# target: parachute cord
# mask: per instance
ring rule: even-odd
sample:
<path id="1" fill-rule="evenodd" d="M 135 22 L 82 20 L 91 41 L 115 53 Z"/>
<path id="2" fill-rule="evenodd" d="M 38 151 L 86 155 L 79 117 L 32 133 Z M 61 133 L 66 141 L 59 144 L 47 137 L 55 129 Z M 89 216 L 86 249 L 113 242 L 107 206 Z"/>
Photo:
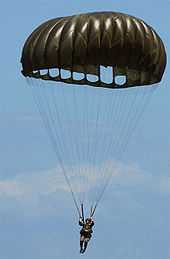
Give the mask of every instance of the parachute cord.
<path id="1" fill-rule="evenodd" d="M 43 113 L 43 111 L 41 111 L 42 105 L 41 107 L 40 101 L 36 97 L 33 92 L 35 91 L 31 91 L 37 108 L 41 118 L 42 122 L 44 126 L 48 132 L 49 138 L 52 144 L 54 152 L 59 162 L 64 175 L 65 179 L 70 191 L 74 203 L 77 211 L 79 215 L 80 218 L 81 214 L 76 198 L 72 188 L 71 184 L 64 168 L 62 160 L 58 152 L 57 152 L 55 147 L 56 141 L 53 135 L 52 129 L 51 128 L 50 123 L 47 117 L 45 116 L 44 118 Z M 29 85 L 29 80 L 28 83 Z"/>
<path id="2" fill-rule="evenodd" d="M 78 96 L 77 95 L 78 88 L 75 85 L 72 92 L 72 101 L 74 116 L 76 119 L 77 122 L 78 120 L 80 124 L 79 125 L 80 135 L 82 134 L 81 123 L 81 114 L 79 112 L 80 107 L 78 106 L 80 105 Z M 73 136 L 72 138 L 74 143 L 73 144 L 75 151 L 75 156 L 77 160 L 81 163 L 81 158 L 82 160 L 81 153 L 81 147 L 79 142 L 78 139 Z M 79 178 L 80 179 L 81 179 L 81 175 L 83 175 L 82 168 L 79 166 L 76 173 Z M 79 200 L 81 204 L 82 204 L 84 200 L 84 196 L 85 194 L 83 193 L 82 197 L 79 197 Z M 76 189 L 79 191 L 79 188 Z"/>
<path id="3" fill-rule="evenodd" d="M 83 219 L 83 223 L 85 221 L 84 214 L 84 207 L 82 202 L 81 204 L 81 218 Z"/>
<path id="4" fill-rule="evenodd" d="M 52 101 L 54 105 L 55 115 L 57 117 L 52 119 L 54 120 L 53 121 L 56 119 L 57 119 L 58 122 L 60 126 L 60 129 L 63 131 L 61 120 L 61 118 L 57 108 L 57 104 L 55 100 L 56 95 L 55 97 L 54 95 L 56 94 L 55 90 L 53 94 L 51 94 Z M 59 134 L 57 134 L 57 128 L 54 122 L 55 128 L 54 126 L 55 132 L 55 134 L 58 138 L 59 141 Z M 71 134 L 71 131 L 68 131 L 67 133 L 69 137 L 70 140 L 74 139 L 73 138 Z M 66 103 L 66 99 L 67 99 L 65 95 L 64 97 L 64 91 L 62 91 L 63 99 Z M 70 168 L 73 172 L 74 171 L 72 167 Z M 75 185 L 74 187 L 76 187 Z M 68 117 L 68 114 L 67 115 Z M 74 151 L 73 152 L 74 154 Z M 65 171 L 66 173 L 66 170 Z M 66 174 L 67 176 L 67 173 Z M 67 177 L 68 179 L 68 176 Z M 75 191 L 74 192 L 75 194 Z"/>
<path id="5" fill-rule="evenodd" d="M 49 136 L 53 145 L 54 151 L 59 162 L 63 172 L 66 182 L 70 190 L 70 192 L 72 196 L 75 206 L 80 217 L 80 214 L 81 216 L 80 212 L 76 198 L 72 188 L 71 184 L 64 168 L 64 166 L 61 158 L 58 152 L 57 153 L 55 146 L 56 148 L 56 140 L 53 135 L 51 127 L 49 122 L 47 123 L 47 127 L 49 134 Z M 42 116 L 41 116 L 42 118 L 44 117 Z M 47 120 L 48 122 L 48 119 Z"/>
<path id="6" fill-rule="evenodd" d="M 74 193 L 71 185 L 66 173 L 64 169 L 65 168 L 61 168 L 63 169 L 63 173 L 66 181 L 70 189 L 71 194 L 76 208 L 79 215 L 79 217 L 81 217 L 81 213 L 79 207 Z"/>
<path id="7" fill-rule="evenodd" d="M 155 89 L 153 89 L 149 90 L 151 89 L 148 90 L 152 93 L 152 95 L 148 94 L 144 100 L 143 106 L 141 112 L 140 110 L 139 114 L 136 114 L 135 117 L 136 117 L 135 122 L 133 126 L 133 130 L 130 131 L 132 133 L 127 135 L 130 137 L 126 138 L 126 142 L 125 143 L 120 150 L 120 151 L 122 154 L 122 156 L 125 151 L 128 143 L 131 138 L 131 136 L 134 132 L 137 126 L 138 122 L 142 116 L 148 105 L 154 92 L 155 92 Z M 111 172 L 107 179 L 104 186 L 103 185 L 103 189 L 99 197 L 96 202 L 91 214 L 91 216 L 93 216 L 99 204 L 99 203 L 101 200 L 108 185 L 113 174 Z M 146 92 L 143 93 L 146 95 Z M 129 131 L 129 129 L 127 130 Z M 135 98 L 136 100 L 136 97 Z"/>
<path id="8" fill-rule="evenodd" d="M 51 139 L 51 141 L 53 145 L 54 151 L 59 162 L 61 167 L 67 184 L 70 190 L 70 192 L 72 196 L 75 206 L 80 217 L 81 214 L 78 206 L 78 205 L 74 192 L 68 177 L 64 167 L 62 159 L 58 152 L 56 150 L 56 140 L 53 134 L 52 129 L 50 123 L 50 122 L 47 117 L 46 119 L 48 128 L 49 135 Z M 54 119 L 50 111 L 50 108 L 48 107 L 49 112 L 51 115 L 50 114 L 51 120 L 54 124 Z M 48 106 L 48 103 L 47 104 Z M 43 116 L 42 117 L 43 119 Z"/>
<path id="9" fill-rule="evenodd" d="M 117 92 L 116 94 L 112 96 L 112 105 L 110 108 L 110 112 L 112 115 L 113 118 L 114 116 L 115 122 L 116 122 L 120 124 L 119 114 L 121 113 L 121 109 L 122 103 L 123 103 L 127 102 L 126 97 L 119 100 L 119 98 L 117 97 L 121 96 L 121 93 L 119 91 L 117 95 Z M 94 216 L 94 213 L 96 209 L 97 208 L 99 203 L 102 198 L 107 187 L 110 181 L 112 174 L 113 173 L 110 173 L 105 181 L 104 180 L 103 186 L 99 195 L 95 202 L 95 206 L 92 207 L 94 208 L 92 213 Z M 108 143 L 106 148 L 105 149 L 104 153 L 104 157 L 108 155 L 106 154 L 109 154 L 109 150 L 111 150 L 112 146 L 114 146 L 115 143 L 117 143 L 117 138 L 114 137 L 113 140 Z M 104 177 L 105 171 L 109 170 L 108 169 L 107 167 L 107 170 L 103 168 L 101 171 L 102 176 Z M 105 139 L 103 135 L 103 139 L 101 143 L 101 146 L 103 146 Z M 118 107 L 118 109 L 115 109 L 117 103 Z M 107 121 L 107 115 L 105 118 L 105 121 Z M 105 114 L 109 114 L 109 110 L 108 112 Z M 124 126 L 121 127 L 121 131 L 123 127 Z M 100 139 L 102 139 L 101 137 Z"/>
<path id="10" fill-rule="evenodd" d="M 111 178 L 112 174 L 110 174 L 106 182 L 105 183 L 105 184 L 101 193 L 100 194 L 99 198 L 97 200 L 91 213 L 91 217 L 93 217 L 94 214 L 102 198 L 109 183 Z"/>
<path id="11" fill-rule="evenodd" d="M 125 153 L 127 147 L 130 140 L 131 140 L 134 133 L 138 125 L 138 122 L 141 121 L 142 117 L 150 102 L 153 94 L 154 93 L 156 88 L 154 89 L 149 89 L 150 92 L 148 93 L 144 93 L 143 96 L 143 100 L 144 98 L 142 105 L 142 109 L 140 111 L 136 111 L 135 117 L 137 118 L 134 118 L 134 122 L 131 128 L 129 127 L 127 134 L 126 133 L 125 143 L 122 145 L 121 150 L 122 156 L 124 152 Z"/>

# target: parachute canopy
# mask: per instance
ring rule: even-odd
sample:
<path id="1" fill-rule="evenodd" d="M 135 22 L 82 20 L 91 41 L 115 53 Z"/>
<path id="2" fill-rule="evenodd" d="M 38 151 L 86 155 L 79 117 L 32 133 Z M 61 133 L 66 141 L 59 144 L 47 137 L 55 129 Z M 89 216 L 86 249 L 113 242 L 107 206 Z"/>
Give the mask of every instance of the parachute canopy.
<path id="1" fill-rule="evenodd" d="M 155 89 L 152 84 L 159 82 L 163 75 L 166 64 L 166 55 L 164 45 L 160 38 L 153 29 L 140 19 L 124 14 L 112 12 L 101 12 L 97 13 L 91 13 L 53 19 L 42 24 L 30 35 L 23 48 L 21 61 L 23 69 L 22 73 L 26 77 L 37 107 L 57 158 L 56 177 L 60 177 L 61 172 L 64 176 L 67 184 L 63 189 L 70 191 L 77 210 L 80 216 L 80 205 L 86 203 L 90 206 L 91 215 L 94 213 L 113 175 L 117 176 L 122 169 L 121 161 L 130 140 L 140 120 Z M 119 76 L 125 78 L 122 83 L 117 80 Z M 56 84 L 57 81 L 71 84 Z M 58 186 L 60 178 L 55 178 Z M 91 88 L 86 85 L 97 86 Z M 146 88 L 141 85 L 148 85 Z M 85 85 L 80 87 L 76 85 Z"/>
<path id="2" fill-rule="evenodd" d="M 161 80 L 166 64 L 166 55 L 164 46 L 162 41 L 156 32 L 142 20 L 125 14 L 113 12 L 96 12 L 52 19 L 44 23 L 37 28 L 33 32 L 27 40 L 23 49 L 21 61 L 23 68 L 22 72 L 25 77 L 29 77 L 40 78 L 46 80 L 60 81 L 73 84 L 84 84 L 102 87 L 114 88 L 135 86 L 140 85 L 148 85 L 156 83 Z M 112 67 L 113 74 L 111 83 L 106 83 L 101 80 L 100 70 L 100 66 L 108 67 Z M 123 85 L 117 85 L 114 77 L 118 75 L 125 75 L 126 79 Z M 69 70 L 71 73 L 69 78 L 62 78 L 60 69 Z M 96 75 L 98 79 L 94 82 L 87 80 L 87 74 Z M 83 73 L 84 77 L 78 80 L 74 78 L 74 72 Z M 59 75 L 52 75 L 49 70 L 55 68 L 59 69 Z M 46 73 L 41 74 L 40 70 L 48 69 Z"/>

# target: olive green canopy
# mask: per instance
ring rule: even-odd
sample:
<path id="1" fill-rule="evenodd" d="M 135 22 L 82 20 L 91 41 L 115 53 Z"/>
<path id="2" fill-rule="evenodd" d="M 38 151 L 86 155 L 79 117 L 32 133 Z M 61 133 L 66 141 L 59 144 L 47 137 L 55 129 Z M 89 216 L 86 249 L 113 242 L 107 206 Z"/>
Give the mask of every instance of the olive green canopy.
<path id="1" fill-rule="evenodd" d="M 166 64 L 166 55 L 164 46 L 162 41 L 155 31 L 143 21 L 135 17 L 120 13 L 112 12 L 97 12 L 58 18 L 47 21 L 34 30 L 27 40 L 23 49 L 21 61 L 23 68 L 22 72 L 25 77 L 29 77 L 40 78 L 46 80 L 61 81 L 66 83 L 79 84 L 87 84 L 97 86 L 113 88 L 119 88 L 120 86 L 116 84 L 114 79 L 116 75 L 122 75 L 126 76 L 126 82 L 120 87 L 129 87 L 133 86 L 154 84 L 160 81 L 163 75 Z M 113 80 L 111 84 L 104 83 L 101 79 L 100 66 L 113 67 Z M 63 69 L 71 71 L 71 78 L 63 79 L 60 72 L 58 76 L 52 76 L 49 70 L 53 68 Z M 73 75 L 73 72 L 83 73 L 85 77 L 81 80 L 76 80 Z M 87 79 L 87 74 L 97 75 L 99 80 L 92 82 Z M 49 71 L 44 75 L 39 72 L 45 68 Z"/>

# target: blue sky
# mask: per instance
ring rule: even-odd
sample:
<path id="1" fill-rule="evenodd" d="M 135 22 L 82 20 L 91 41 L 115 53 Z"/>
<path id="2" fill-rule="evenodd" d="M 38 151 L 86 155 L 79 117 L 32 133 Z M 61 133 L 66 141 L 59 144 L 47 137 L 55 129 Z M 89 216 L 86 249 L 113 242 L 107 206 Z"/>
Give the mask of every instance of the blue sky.
<path id="1" fill-rule="evenodd" d="M 169 29 L 170 19 L 169 15 L 170 1 L 137 1 L 133 0 L 125 1 L 98 1 L 94 0 L 78 1 L 49 1 L 45 0 L 15 1 L 8 0 L 1 3 L 1 14 L 0 18 L 1 34 L 1 80 L 0 113 L 1 118 L 0 133 L 0 245 L 0 257 L 4 259 L 18 258 L 27 259 L 79 258 L 79 238 L 76 213 L 73 207 L 70 195 L 64 190 L 65 186 L 64 179 L 59 177 L 56 184 L 54 180 L 55 174 L 56 160 L 46 134 L 42 127 L 35 107 L 25 81 L 20 73 L 21 67 L 20 62 L 21 50 L 25 40 L 32 30 L 43 21 L 58 16 L 64 16 L 91 11 L 108 10 L 128 13 L 141 18 L 154 27 L 164 41 L 168 55 L 170 48 L 170 40 Z M 170 259 L 169 239 L 170 231 L 170 157 L 170 122 L 169 118 L 170 110 L 169 100 L 170 96 L 169 81 L 170 81 L 169 64 L 167 64 L 165 75 L 162 82 L 153 97 L 129 147 L 125 161 L 121 168 L 120 173 L 110 185 L 96 214 L 96 224 L 94 236 L 90 243 L 88 252 L 84 256 L 88 258 L 125 259 Z M 54 191 L 57 185 L 57 192 Z"/>

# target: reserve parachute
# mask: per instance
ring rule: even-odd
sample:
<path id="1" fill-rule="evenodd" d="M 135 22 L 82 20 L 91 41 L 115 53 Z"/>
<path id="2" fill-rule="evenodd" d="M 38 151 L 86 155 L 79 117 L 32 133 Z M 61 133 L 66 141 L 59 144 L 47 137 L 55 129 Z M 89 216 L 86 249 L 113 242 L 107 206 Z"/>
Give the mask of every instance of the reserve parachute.
<path id="1" fill-rule="evenodd" d="M 80 215 L 81 204 L 86 204 L 91 210 L 91 216 L 97 207 L 112 176 L 117 170 L 116 165 L 126 151 L 130 140 L 139 121 L 154 90 L 162 78 L 166 64 L 166 53 L 162 40 L 154 30 L 142 20 L 126 14 L 111 12 L 96 12 L 58 18 L 47 21 L 34 30 L 24 44 L 21 60 L 22 66 L 22 73 L 27 79 L 43 122 L 52 144 L 57 160 L 73 198 L 76 207 Z"/>

